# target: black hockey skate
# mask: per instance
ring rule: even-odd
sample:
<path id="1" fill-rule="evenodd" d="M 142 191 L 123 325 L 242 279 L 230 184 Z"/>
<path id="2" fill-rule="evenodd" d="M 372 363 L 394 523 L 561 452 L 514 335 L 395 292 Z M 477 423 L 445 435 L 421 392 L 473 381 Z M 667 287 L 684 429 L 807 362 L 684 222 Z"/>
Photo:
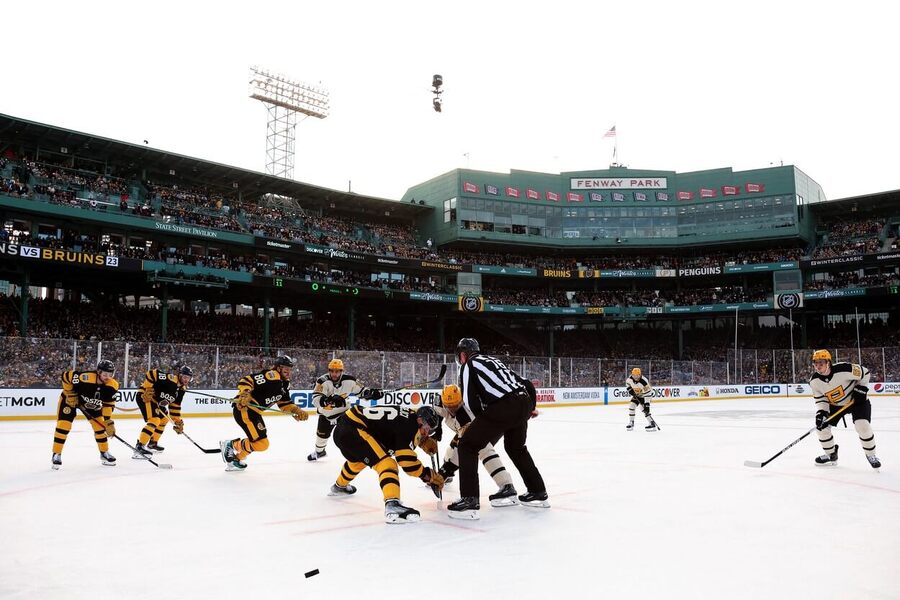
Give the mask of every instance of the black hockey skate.
<path id="1" fill-rule="evenodd" d="M 221 457 L 226 464 L 226 471 L 241 471 L 247 468 L 247 464 L 237 458 L 233 446 L 233 440 L 220 440 Z"/>
<path id="2" fill-rule="evenodd" d="M 634 423 L 635 422 L 631 421 L 626 425 L 626 431 L 632 431 L 634 428 Z"/>
<path id="3" fill-rule="evenodd" d="M 874 469 L 878 469 L 881 467 L 881 463 L 877 456 L 873 455 L 869 455 L 868 454 L 867 459 L 870 464 Z"/>
<path id="4" fill-rule="evenodd" d="M 548 498 L 548 494 L 545 492 L 536 493 L 532 492 L 528 492 L 525 494 L 518 496 L 519 501 L 524 506 L 544 508 L 549 508 L 550 504 Z"/>
<path id="5" fill-rule="evenodd" d="M 356 487 L 350 484 L 344 486 L 340 486 L 335 483 L 331 487 L 328 496 L 341 496 L 345 497 L 356 493 L 357 489 Z"/>
<path id="6" fill-rule="evenodd" d="M 145 448 L 147 450 L 154 453 L 160 453 L 166 449 L 154 441 L 150 441 Z"/>
<path id="7" fill-rule="evenodd" d="M 659 428 L 656 422 L 652 419 L 650 419 L 648 424 L 645 428 L 645 431 L 652 432 L 659 431 Z"/>
<path id="8" fill-rule="evenodd" d="M 412 522 L 416 522 L 420 520 L 420 513 L 418 510 L 402 505 L 399 500 L 390 500 L 385 503 L 385 522 L 391 524 L 403 524 Z"/>
<path id="9" fill-rule="evenodd" d="M 325 450 L 320 451 L 316 450 L 307 456 L 307 461 L 315 461 L 324 458 L 327 454 Z"/>
<path id="10" fill-rule="evenodd" d="M 478 520 L 480 505 L 477 497 L 463 497 L 447 506 L 448 516 L 453 519 L 470 520 Z"/>
<path id="11" fill-rule="evenodd" d="M 150 451 L 139 442 L 136 443 L 132 458 L 134 459 L 143 460 L 149 459 L 153 455 Z"/>
<path id="12" fill-rule="evenodd" d="M 52 456 L 52 461 L 51 468 L 54 470 L 59 470 L 62 465 L 61 454 L 55 452 Z"/>
<path id="13" fill-rule="evenodd" d="M 116 459 L 110 452 L 106 451 L 106 452 L 100 452 L 101 464 L 105 466 L 116 466 Z"/>
<path id="14" fill-rule="evenodd" d="M 490 504 L 494 507 L 501 507 L 512 506 L 518 504 L 517 493 L 513 485 L 511 484 L 504 484 L 496 493 L 489 495 Z"/>
<path id="15" fill-rule="evenodd" d="M 823 466 L 836 465 L 838 460 L 838 451 L 839 445 L 835 444 L 833 452 L 829 454 L 824 454 L 814 459 L 817 466 Z"/>

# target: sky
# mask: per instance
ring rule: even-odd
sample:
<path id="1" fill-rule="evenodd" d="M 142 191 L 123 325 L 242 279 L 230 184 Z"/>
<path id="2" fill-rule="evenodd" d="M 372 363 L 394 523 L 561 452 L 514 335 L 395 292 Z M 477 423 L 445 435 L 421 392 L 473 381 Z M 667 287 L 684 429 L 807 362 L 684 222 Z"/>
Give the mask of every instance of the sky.
<path id="1" fill-rule="evenodd" d="M 553 173 L 606 168 L 612 160 L 613 142 L 603 134 L 616 125 L 619 162 L 633 168 L 689 171 L 727 167 L 742 170 L 792 163 L 820 183 L 830 200 L 900 188 L 900 173 L 893 159 L 900 126 L 896 105 L 896 43 L 890 2 L 821 3 L 807 1 L 738 3 L 650 0 L 643 2 L 410 2 L 222 2 L 215 4 L 161 1 L 151 5 L 119 2 L 44 2 L 37 0 L 4 6 L 4 44 L 7 58 L 0 112 L 94 134 L 258 171 L 265 171 L 266 108 L 248 95 L 249 67 L 254 64 L 330 91 L 331 109 L 327 119 L 306 118 L 297 125 L 294 178 L 305 183 L 398 200 L 407 188 L 459 167 L 504 173 L 516 169 Z M 431 80 L 437 72 L 444 78 L 443 113 L 432 110 Z"/>

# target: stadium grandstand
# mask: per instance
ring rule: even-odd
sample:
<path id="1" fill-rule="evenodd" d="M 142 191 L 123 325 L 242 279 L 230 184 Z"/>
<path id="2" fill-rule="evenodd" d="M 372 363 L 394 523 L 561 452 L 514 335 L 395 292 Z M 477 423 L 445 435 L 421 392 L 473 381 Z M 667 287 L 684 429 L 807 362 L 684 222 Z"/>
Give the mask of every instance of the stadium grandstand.
<path id="1" fill-rule="evenodd" d="M 452 361 L 452 346 L 461 335 L 473 336 L 542 386 L 598 386 L 621 381 L 628 368 L 639 365 L 660 385 L 795 382 L 808 378 L 811 348 L 828 346 L 840 358 L 861 358 L 877 381 L 900 381 L 900 190 L 830 201 L 815 181 L 793 165 L 737 172 L 727 168 L 686 173 L 618 167 L 570 173 L 452 171 L 411 187 L 401 199 L 386 199 L 329 189 L 0 114 L 0 364 L 0 386 L 56 387 L 61 370 L 110 357 L 124 367 L 123 384 L 133 388 L 151 363 L 182 359 L 198 366 L 197 386 L 231 387 L 248 366 L 284 350 L 299 358 L 298 378 L 312 380 L 333 356 L 349 357 L 358 376 L 388 388 L 433 375 L 441 364 Z"/>

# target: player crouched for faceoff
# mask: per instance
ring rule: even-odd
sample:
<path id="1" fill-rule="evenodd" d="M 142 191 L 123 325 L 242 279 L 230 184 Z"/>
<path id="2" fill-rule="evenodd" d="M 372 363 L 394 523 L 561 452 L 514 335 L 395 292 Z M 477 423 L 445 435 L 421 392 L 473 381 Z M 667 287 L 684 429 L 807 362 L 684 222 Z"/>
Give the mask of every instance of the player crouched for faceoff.
<path id="1" fill-rule="evenodd" d="M 625 384 L 632 398 L 629 407 L 629 421 L 626 427 L 627 431 L 632 431 L 634 427 L 634 420 L 637 406 L 641 404 L 643 412 L 648 424 L 645 428 L 646 431 L 658 431 L 658 427 L 650 413 L 650 402 L 649 398 L 653 391 L 648 379 L 642 375 L 641 369 L 636 367 L 632 369 L 629 377 L 625 379 Z"/>
<path id="2" fill-rule="evenodd" d="M 838 446 L 835 442 L 831 429 L 831 417 L 839 411 L 848 412 L 852 415 L 854 425 L 868 461 L 873 468 L 878 469 L 882 465 L 875 453 L 874 433 L 871 427 L 871 403 L 867 397 L 870 374 L 868 370 L 860 365 L 844 362 L 833 363 L 829 350 L 815 350 L 812 359 L 815 371 L 810 380 L 810 386 L 812 390 L 816 408 L 815 421 L 817 434 L 825 454 L 815 459 L 815 464 L 820 466 L 835 465 L 838 459 Z M 849 409 L 843 409 L 849 404 Z"/>
<path id="3" fill-rule="evenodd" d="M 145 424 L 139 435 L 132 459 L 147 459 L 153 453 L 163 452 L 164 448 L 157 443 L 171 417 L 175 431 L 180 435 L 183 431 L 183 421 L 181 417 L 181 406 L 187 387 L 193 376 L 193 371 L 188 365 L 182 365 L 177 369 L 177 373 L 168 373 L 153 369 L 147 372 L 141 387 L 138 405 Z"/>
<path id="4" fill-rule="evenodd" d="M 440 426 L 440 418 L 431 406 L 423 406 L 414 412 L 405 407 L 383 406 L 368 407 L 352 406 L 338 421 L 334 431 L 334 441 L 346 459 L 339 475 L 329 491 L 329 496 L 349 496 L 357 491 L 351 483 L 361 471 L 367 467 L 374 469 L 378 474 L 385 505 L 385 522 L 391 524 L 402 524 L 420 520 L 420 512 L 401 503 L 400 496 L 399 465 L 407 475 L 419 478 L 430 486 L 437 496 L 444 484 L 443 476 L 422 464 L 416 456 L 415 446 L 421 447 L 432 455 L 437 449 L 436 443 L 429 435 Z"/>
<path id="5" fill-rule="evenodd" d="M 61 453 L 79 408 L 83 411 L 94 432 L 94 436 L 100 453 L 101 464 L 105 466 L 116 466 L 116 458 L 109 453 L 108 438 L 115 435 L 115 427 L 112 416 L 118 394 L 119 384 L 114 378 L 115 366 L 110 360 L 100 360 L 95 371 L 84 371 L 68 370 L 62 374 L 62 391 L 58 404 L 58 414 L 52 448 L 52 469 L 57 470 L 62 466 Z"/>
<path id="6" fill-rule="evenodd" d="M 328 364 L 328 373 L 319 377 L 316 382 L 312 397 L 313 403 L 319 416 L 316 431 L 316 439 L 314 451 L 307 456 L 307 461 L 315 461 L 325 457 L 327 443 L 337 420 L 342 414 L 348 410 L 347 400 L 350 395 L 357 394 L 364 400 L 377 400 L 383 397 L 383 391 L 373 388 L 366 388 L 352 376 L 344 373 L 344 362 L 340 359 L 332 359 Z"/>
<path id="7" fill-rule="evenodd" d="M 439 471 L 447 483 L 451 481 L 454 475 L 459 468 L 458 455 L 458 447 L 460 438 L 471 421 L 468 414 L 464 410 L 460 410 L 462 403 L 462 394 L 458 385 L 452 384 L 443 388 L 441 398 L 441 406 L 436 406 L 435 411 L 443 418 L 444 422 L 455 434 L 449 445 L 444 462 Z M 498 491 L 489 496 L 491 505 L 495 507 L 513 506 L 518 503 L 516 490 L 509 472 L 505 467 L 498 453 L 489 442 L 478 454 L 478 458 L 498 486 Z"/>
<path id="8" fill-rule="evenodd" d="M 223 461 L 227 463 L 226 471 L 238 471 L 246 468 L 245 458 L 253 452 L 264 452 L 269 446 L 266 428 L 262 415 L 264 409 L 276 405 L 282 411 L 292 415 L 296 421 L 306 421 L 309 415 L 298 406 L 292 403 L 290 396 L 290 376 L 294 361 L 290 356 L 282 355 L 275 359 L 273 368 L 265 370 L 243 377 L 238 384 L 238 396 L 232 404 L 234 419 L 248 437 L 242 439 L 224 440 L 220 442 Z"/>

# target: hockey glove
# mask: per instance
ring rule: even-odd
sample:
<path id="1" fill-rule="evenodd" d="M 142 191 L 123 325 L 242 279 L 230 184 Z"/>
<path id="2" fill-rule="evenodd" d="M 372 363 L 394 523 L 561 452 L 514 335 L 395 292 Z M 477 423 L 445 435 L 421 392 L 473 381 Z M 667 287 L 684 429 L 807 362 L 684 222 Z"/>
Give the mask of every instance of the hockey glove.
<path id="1" fill-rule="evenodd" d="M 361 391 L 360 396 L 361 398 L 367 400 L 378 400 L 383 398 L 384 394 L 383 390 L 376 388 L 365 388 Z"/>
<path id="2" fill-rule="evenodd" d="M 176 434 L 182 434 L 184 430 L 184 422 L 181 418 L 172 418 L 173 424 L 173 428 Z"/>
<path id="3" fill-rule="evenodd" d="M 116 434 L 115 424 L 111 418 L 107 418 L 105 422 L 105 429 L 107 437 L 114 437 Z"/>
<path id="4" fill-rule="evenodd" d="M 296 421 L 303 421 L 308 420 L 309 416 L 303 409 L 298 406 L 294 404 L 290 404 L 281 408 L 282 411 L 286 413 L 291 414 Z"/>
<path id="5" fill-rule="evenodd" d="M 435 455 L 438 450 L 438 444 L 432 437 L 425 436 L 418 440 L 418 446 L 427 454 L 431 456 Z"/>
<path id="6" fill-rule="evenodd" d="M 818 410 L 815 415 L 815 425 L 817 430 L 821 430 L 825 429 L 828 425 L 827 421 L 830 414 L 829 411 L 823 410 Z"/>
<path id="7" fill-rule="evenodd" d="M 326 398 L 323 402 L 323 407 L 328 408 L 340 408 L 346 406 L 346 400 L 342 395 L 335 394 Z"/>
<path id="8" fill-rule="evenodd" d="M 235 400 L 236 403 L 240 409 L 245 409 L 249 406 L 253 399 L 249 392 L 241 392 Z"/>
<path id="9" fill-rule="evenodd" d="M 73 393 L 65 393 L 65 402 L 69 407 L 74 408 L 77 406 L 79 398 L 77 394 Z"/>
<path id="10" fill-rule="evenodd" d="M 429 485 L 429 486 L 437 497 L 444 487 L 445 479 L 439 472 L 434 471 L 428 467 L 424 467 L 422 475 L 420 477 L 422 481 Z"/>

